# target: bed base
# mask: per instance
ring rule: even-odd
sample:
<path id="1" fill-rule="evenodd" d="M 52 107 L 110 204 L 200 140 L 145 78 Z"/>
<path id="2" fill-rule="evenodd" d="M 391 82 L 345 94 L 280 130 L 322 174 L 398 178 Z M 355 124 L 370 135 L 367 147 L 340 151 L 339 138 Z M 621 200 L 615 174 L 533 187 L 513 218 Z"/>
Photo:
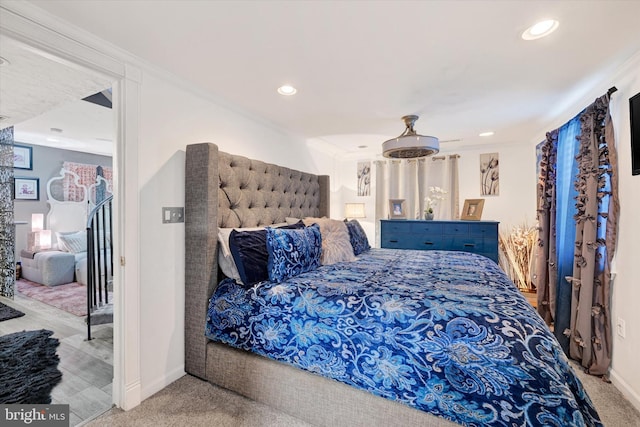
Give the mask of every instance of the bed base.
<path id="1" fill-rule="evenodd" d="M 376 396 L 372 394 L 341 383 L 246 351 L 235 349 L 223 344 L 211 342 L 207 346 L 207 362 L 206 379 L 210 382 L 286 413 L 314 425 L 323 426 L 349 426 L 386 427 L 395 425 L 403 426 L 448 427 L 459 426 L 457 424 L 393 401 Z"/>

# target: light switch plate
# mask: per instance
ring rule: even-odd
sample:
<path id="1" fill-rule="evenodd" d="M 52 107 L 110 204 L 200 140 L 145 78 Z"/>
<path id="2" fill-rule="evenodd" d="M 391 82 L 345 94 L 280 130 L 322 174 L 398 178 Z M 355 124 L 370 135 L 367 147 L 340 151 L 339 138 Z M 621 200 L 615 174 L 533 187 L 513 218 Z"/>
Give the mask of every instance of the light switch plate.
<path id="1" fill-rule="evenodd" d="M 184 223 L 184 207 L 162 207 L 162 223 Z"/>

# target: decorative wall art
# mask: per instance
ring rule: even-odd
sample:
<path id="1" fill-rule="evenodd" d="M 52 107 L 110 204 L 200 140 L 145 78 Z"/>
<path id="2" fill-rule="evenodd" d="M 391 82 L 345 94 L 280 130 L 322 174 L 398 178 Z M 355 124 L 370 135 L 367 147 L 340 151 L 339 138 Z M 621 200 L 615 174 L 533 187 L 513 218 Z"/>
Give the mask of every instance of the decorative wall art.
<path id="1" fill-rule="evenodd" d="M 499 195 L 499 153 L 488 153 L 486 154 L 480 154 L 480 173 L 481 195 L 485 196 L 488 195 Z"/>
<path id="2" fill-rule="evenodd" d="M 13 168 L 18 169 L 32 170 L 33 168 L 32 147 L 17 145 L 14 144 L 13 149 Z"/>
<path id="3" fill-rule="evenodd" d="M 14 180 L 14 200 L 30 200 L 35 201 L 39 200 L 39 178 L 20 178 L 16 177 Z"/>
<path id="4" fill-rule="evenodd" d="M 371 170 L 371 161 L 362 161 L 357 163 L 357 175 L 358 181 L 357 196 L 370 196 Z"/>

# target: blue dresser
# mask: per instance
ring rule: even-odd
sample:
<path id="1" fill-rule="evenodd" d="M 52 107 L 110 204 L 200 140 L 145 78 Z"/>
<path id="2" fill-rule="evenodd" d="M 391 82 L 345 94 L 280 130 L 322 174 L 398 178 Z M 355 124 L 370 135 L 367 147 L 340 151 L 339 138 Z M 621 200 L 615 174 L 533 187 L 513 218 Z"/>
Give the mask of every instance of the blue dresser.
<path id="1" fill-rule="evenodd" d="M 492 221 L 446 221 L 424 220 L 381 220 L 381 248 L 429 250 L 447 250 L 471 252 L 486 256 L 498 264 L 498 222 Z"/>

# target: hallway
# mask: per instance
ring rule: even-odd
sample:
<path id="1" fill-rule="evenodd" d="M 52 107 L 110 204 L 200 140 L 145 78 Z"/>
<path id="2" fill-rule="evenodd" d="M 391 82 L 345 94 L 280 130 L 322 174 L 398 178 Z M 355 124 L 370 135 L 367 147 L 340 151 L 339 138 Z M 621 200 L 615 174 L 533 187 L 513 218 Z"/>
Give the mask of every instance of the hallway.
<path id="1" fill-rule="evenodd" d="M 26 330 L 48 329 L 54 331 L 54 337 L 61 341 L 56 351 L 60 358 L 58 367 L 63 375 L 61 383 L 56 386 L 52 393 L 52 404 L 70 404 L 70 426 L 75 426 L 103 412 L 112 406 L 113 350 L 113 324 L 98 325 L 92 328 L 93 341 L 86 341 L 86 327 L 83 317 L 79 317 L 16 293 L 14 301 L 0 296 L 0 302 L 24 312 L 25 316 L 0 322 L 0 335 Z"/>

